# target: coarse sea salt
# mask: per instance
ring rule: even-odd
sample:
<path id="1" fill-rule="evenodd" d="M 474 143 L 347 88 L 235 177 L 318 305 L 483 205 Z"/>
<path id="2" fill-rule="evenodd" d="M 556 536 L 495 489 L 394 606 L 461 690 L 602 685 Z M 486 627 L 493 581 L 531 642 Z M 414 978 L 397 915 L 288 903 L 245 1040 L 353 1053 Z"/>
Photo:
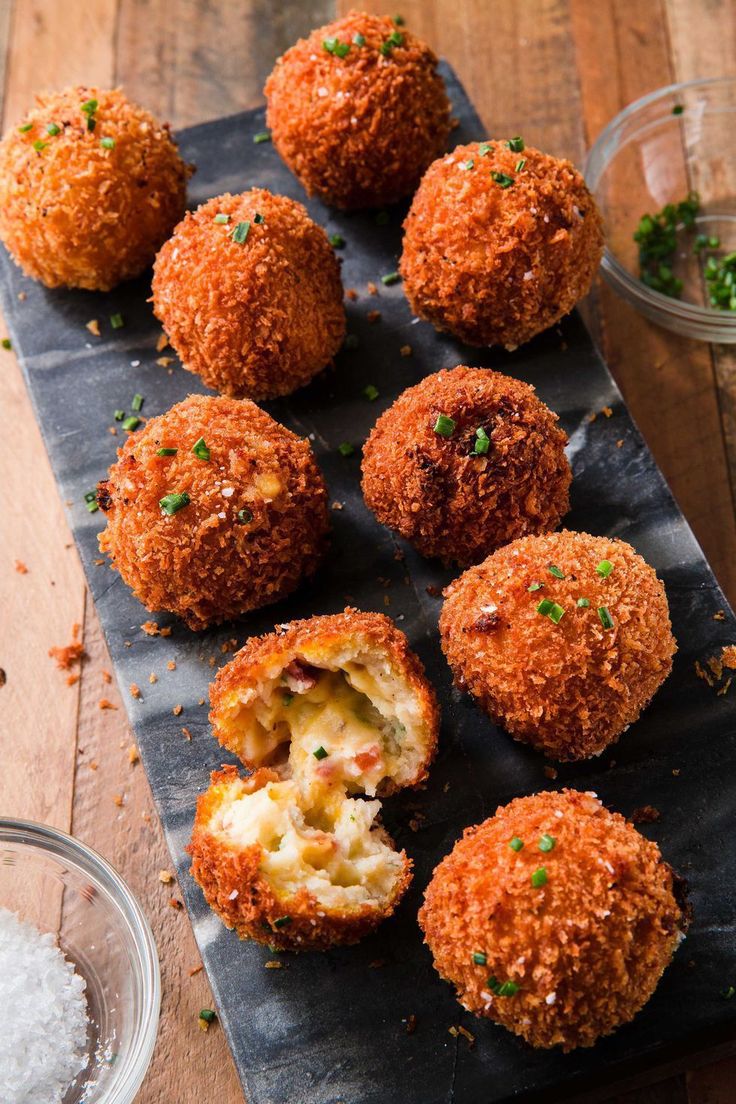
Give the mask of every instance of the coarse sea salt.
<path id="1" fill-rule="evenodd" d="M 52 934 L 43 934 L 8 910 L 0 907 L 0 1006 L 3 1010 L 3 1028 L 0 1034 L 0 1101 L 10 1104 L 59 1104 L 70 1084 L 86 1064 L 86 1043 L 88 1020 L 84 980 L 56 946 Z"/>

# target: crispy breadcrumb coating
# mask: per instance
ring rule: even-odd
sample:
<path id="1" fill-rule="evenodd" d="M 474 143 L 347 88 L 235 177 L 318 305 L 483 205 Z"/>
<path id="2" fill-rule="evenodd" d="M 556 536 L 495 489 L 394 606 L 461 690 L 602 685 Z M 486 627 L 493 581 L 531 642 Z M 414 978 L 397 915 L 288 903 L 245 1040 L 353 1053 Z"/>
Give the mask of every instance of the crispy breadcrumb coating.
<path id="1" fill-rule="evenodd" d="M 328 526 L 326 487 L 308 442 L 297 437 L 248 400 L 192 395 L 129 437 L 98 491 L 98 503 L 107 516 L 107 526 L 98 541 L 137 598 L 151 611 L 166 610 L 177 614 L 194 630 L 284 598 L 318 567 Z M 210 460 L 192 451 L 201 437 Z M 176 449 L 176 455 L 158 455 L 161 449 Z"/>
<path id="2" fill-rule="evenodd" d="M 328 364 L 339 349 L 346 331 L 339 263 L 324 231 L 310 219 L 303 205 L 258 187 L 239 195 L 225 194 L 210 200 L 185 216 L 156 258 L 152 288 L 154 309 L 185 368 L 200 375 L 207 385 L 228 395 L 261 400 L 286 395 L 306 384 Z"/>
<path id="3" fill-rule="evenodd" d="M 150 113 L 127 100 L 120 89 L 108 90 L 80 85 L 57 93 L 41 95 L 22 123 L 9 129 L 0 143 L 0 237 L 23 272 L 50 287 L 65 286 L 105 291 L 146 269 L 186 209 L 186 182 L 193 169 L 182 160 L 166 125 L 160 125 Z"/>
<path id="4" fill-rule="evenodd" d="M 442 646 L 458 685 L 469 690 L 484 710 L 511 734 L 558 760 L 575 760 L 599 754 L 636 720 L 669 674 L 676 649 L 664 587 L 653 570 L 625 541 L 563 531 L 514 541 L 462 575 L 448 587 L 440 621 Z"/>
<path id="5" fill-rule="evenodd" d="M 563 450 L 568 440 L 555 415 L 537 398 L 532 386 L 490 370 L 460 366 L 433 374 L 404 392 L 379 419 L 363 448 L 362 485 L 365 501 L 378 520 L 411 541 L 422 554 L 465 565 L 476 563 L 501 545 L 523 535 L 554 529 L 569 507 L 570 466 Z M 443 416 L 455 422 L 448 437 L 436 431 L 437 419 Z"/>
<path id="6" fill-rule="evenodd" d="M 632 1019 L 649 999 L 686 929 L 688 916 L 677 898 L 678 887 L 656 844 L 647 840 L 621 815 L 607 811 L 593 794 L 565 790 L 517 798 L 479 826 L 471 827 L 435 870 L 418 917 L 439 974 L 455 986 L 459 1002 L 471 1012 L 494 1020 L 537 1047 L 561 1046 L 564 1051 L 590 1045 Z"/>
<path id="7" fill-rule="evenodd" d="M 431 165 L 418 188 L 406 219 L 400 270 L 409 304 L 419 317 L 473 345 L 518 346 L 565 316 L 588 291 L 603 254 L 602 219 L 580 173 L 568 162 L 529 148 L 514 153 L 504 141 L 461 145 Z"/>
<path id="8" fill-rule="evenodd" d="M 215 737 L 250 769 L 278 763 L 281 774 L 347 787 L 349 791 L 383 796 L 403 787 L 420 785 L 426 778 L 437 744 L 440 710 L 419 658 L 411 651 L 406 637 L 386 615 L 347 608 L 343 613 L 293 621 L 274 632 L 252 638 L 220 671 L 210 689 L 210 719 Z M 319 747 L 322 758 L 314 759 L 314 750 Z"/>
<path id="9" fill-rule="evenodd" d="M 390 204 L 414 191 L 425 169 L 444 149 L 452 124 L 449 103 L 434 53 L 420 40 L 390 18 L 353 11 L 345 17 L 313 31 L 307 39 L 301 39 L 278 60 L 264 87 L 268 105 L 267 120 L 276 149 L 310 195 L 317 195 L 329 204 L 346 210 Z"/>

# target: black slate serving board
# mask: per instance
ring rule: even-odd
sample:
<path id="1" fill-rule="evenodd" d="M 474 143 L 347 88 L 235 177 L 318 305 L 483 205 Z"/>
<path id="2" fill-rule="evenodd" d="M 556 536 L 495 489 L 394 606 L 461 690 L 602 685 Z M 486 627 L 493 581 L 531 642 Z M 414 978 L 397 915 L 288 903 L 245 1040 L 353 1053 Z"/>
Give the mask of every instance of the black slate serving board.
<path id="1" fill-rule="evenodd" d="M 155 415 L 202 386 L 194 375 L 156 366 L 158 327 L 147 304 L 148 277 L 103 294 L 47 290 L 22 277 L 4 253 L 0 259 L 0 299 L 72 525 L 218 1006 L 249 1104 L 482 1104 L 521 1099 L 552 1100 L 726 1035 L 736 1018 L 736 1004 L 720 994 L 736 977 L 733 937 L 736 884 L 730 859 L 736 775 L 736 698 L 718 695 L 694 674 L 694 664 L 736 639 L 733 614 L 577 316 L 512 354 L 467 349 L 412 318 L 399 284 L 384 288 L 378 278 L 396 269 L 404 210 L 392 210 L 386 223 L 372 215 L 338 215 L 310 201 L 313 218 L 345 239 L 343 278 L 360 296 L 346 307 L 359 347 L 340 353 L 335 368 L 289 399 L 267 404 L 274 417 L 311 438 L 335 503 L 332 549 L 317 578 L 291 599 L 219 630 L 196 636 L 165 614 L 154 617 L 172 636 L 153 640 L 139 628 L 150 617 L 107 566 L 95 566 L 101 514 L 88 514 L 83 499 L 113 460 L 118 440 L 108 434 L 115 408 L 127 409 L 135 391 L 145 395 L 144 415 Z M 400 391 L 434 370 L 460 363 L 499 368 L 534 385 L 568 430 L 574 479 L 568 527 L 621 537 L 633 544 L 665 580 L 679 649 L 673 674 L 641 720 L 604 757 L 545 776 L 542 757 L 498 732 L 470 701 L 453 691 L 435 630 L 441 603 L 425 589 L 444 585 L 451 576 L 379 527 L 361 502 L 358 455 L 344 459 L 336 449 L 342 441 L 362 442 L 378 415 Z M 225 661 L 219 646 L 296 617 L 341 610 L 347 602 L 394 616 L 422 657 L 444 707 L 440 751 L 425 792 L 387 799 L 383 819 L 415 861 L 415 882 L 396 916 L 358 947 L 285 958 L 287 969 L 266 970 L 267 949 L 240 943 L 209 910 L 188 872 L 186 853 L 196 797 L 226 755 L 211 738 L 202 699 L 213 676 L 209 656 Z M 495 1025 L 467 1016 L 435 973 L 416 923 L 416 912 L 432 870 L 466 828 L 515 796 L 565 785 L 594 790 L 608 805 L 626 814 L 647 803 L 661 809 L 661 821 L 643 828 L 690 884 L 696 922 L 649 1004 L 636 1020 L 592 1049 L 571 1054 L 535 1051 Z M 304 201 L 303 193 L 270 144 L 253 144 L 253 135 L 265 128 L 262 110 L 190 128 L 179 135 L 183 155 L 199 166 L 189 190 L 192 206 L 220 192 L 261 185 Z M 447 66 L 442 67 L 460 126 L 452 137 L 458 143 L 487 136 L 457 80 Z M 477 1036 L 474 1049 L 447 1029 L 461 1022 Z M 112 332 L 106 319 L 121 311 L 125 328 Z M 379 388 L 380 398 L 370 403 L 361 393 L 368 383 Z M 91 318 L 101 319 L 102 339 L 84 329 Z M 127 688 L 135 681 L 143 699 L 132 701 Z M 366 294 L 367 281 L 379 283 L 378 298 Z M 381 321 L 370 325 L 365 314 L 380 309 Z M 416 1015 L 416 1032 L 407 1034 L 405 1019 Z M 156 686 L 147 681 L 151 670 L 162 675 Z M 608 406 L 612 416 L 588 417 Z M 164 670 L 173 655 L 177 671 Z"/>

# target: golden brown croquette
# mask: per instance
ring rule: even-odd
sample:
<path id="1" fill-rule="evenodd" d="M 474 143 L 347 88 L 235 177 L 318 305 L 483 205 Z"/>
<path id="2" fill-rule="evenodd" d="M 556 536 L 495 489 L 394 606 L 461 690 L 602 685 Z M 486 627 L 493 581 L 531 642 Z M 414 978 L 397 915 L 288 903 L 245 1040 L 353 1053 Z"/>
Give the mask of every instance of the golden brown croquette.
<path id="1" fill-rule="evenodd" d="M 150 113 L 129 101 L 121 91 L 80 86 L 41 96 L 21 124 L 9 129 L 0 143 L 0 237 L 23 272 L 50 287 L 63 286 L 107 291 L 123 280 L 137 276 L 152 263 L 156 252 L 186 211 L 186 182 L 192 170 L 181 158 L 167 126 L 160 125 Z"/>
<path id="2" fill-rule="evenodd" d="M 391 204 L 414 191 L 427 165 L 444 150 L 452 124 L 449 103 L 434 53 L 419 39 L 387 17 L 351 11 L 347 16 L 317 30 L 298 42 L 280 58 L 266 83 L 267 120 L 276 149 L 310 195 L 317 195 L 329 204 L 346 210 Z"/>
<path id="3" fill-rule="evenodd" d="M 558 760 L 580 759 L 599 754 L 638 718 L 671 670 L 675 646 L 664 587 L 651 567 L 624 541 L 574 532 L 563 531 L 515 540 L 463 574 L 448 587 L 440 621 L 442 646 L 458 685 L 472 694 L 484 710 L 511 734 Z"/>
<path id="4" fill-rule="evenodd" d="M 98 502 L 108 518 L 98 543 L 136 596 L 149 610 L 174 612 L 196 630 L 284 598 L 318 567 L 328 526 L 325 484 L 309 445 L 249 401 L 192 395 L 132 434 L 120 450 L 107 480 L 99 484 Z"/>
<path id="5" fill-rule="evenodd" d="M 508 142 L 494 141 L 460 146 L 431 165 L 422 180 L 406 220 L 400 270 L 409 302 L 415 314 L 472 345 L 517 347 L 560 319 L 588 292 L 603 253 L 602 218 L 580 174 L 567 160 L 560 160 L 532 148 L 510 149 Z"/>
<path id="6" fill-rule="evenodd" d="M 199 375 L 208 386 L 232 396 L 260 400 L 285 395 L 306 384 L 328 364 L 341 345 L 346 328 L 339 263 L 324 231 L 311 220 L 302 204 L 257 187 L 239 195 L 226 194 L 209 200 L 184 218 L 156 257 L 153 282 L 154 310 L 184 366 Z"/>
<path id="7" fill-rule="evenodd" d="M 406 637 L 386 615 L 347 608 L 343 613 L 294 621 L 275 632 L 252 638 L 220 671 L 210 690 L 210 718 L 215 736 L 250 769 L 276 765 L 283 774 L 344 788 L 350 793 L 385 794 L 424 782 L 437 745 L 439 713 L 435 694 L 425 676 L 421 662 L 410 649 Z"/>
<path id="8" fill-rule="evenodd" d="M 687 912 L 677 900 L 675 878 L 655 843 L 648 841 L 621 815 L 609 812 L 593 794 L 567 790 L 517 798 L 483 823 L 470 828 L 434 872 L 418 917 L 439 974 L 454 986 L 463 1008 L 497 1022 L 538 1048 L 588 1046 L 632 1019 L 649 999 L 687 927 Z"/>
<path id="9" fill-rule="evenodd" d="M 567 437 L 554 414 L 536 397 L 533 387 L 494 371 L 461 366 L 433 374 L 404 392 L 379 419 L 363 448 L 362 485 L 365 501 L 378 520 L 411 541 L 422 554 L 465 565 L 475 563 L 503 544 L 524 535 L 554 529 L 569 507 L 570 467 L 564 452 Z"/>

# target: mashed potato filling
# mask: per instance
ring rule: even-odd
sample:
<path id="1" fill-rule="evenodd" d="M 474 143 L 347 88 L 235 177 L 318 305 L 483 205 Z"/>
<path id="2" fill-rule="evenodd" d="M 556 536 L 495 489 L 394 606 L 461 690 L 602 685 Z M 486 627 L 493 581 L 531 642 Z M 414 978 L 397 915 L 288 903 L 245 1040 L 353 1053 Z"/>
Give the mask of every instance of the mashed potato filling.
<path id="1" fill-rule="evenodd" d="M 269 783 L 253 793 L 240 793 L 233 799 L 226 799 L 215 812 L 209 827 L 229 845 L 242 848 L 259 843 L 263 851 L 261 869 L 277 896 L 290 897 L 303 888 L 312 894 L 319 903 L 329 908 L 344 908 L 381 904 L 391 893 L 403 869 L 401 857 L 388 845 L 381 829 L 373 825 L 380 806 L 379 802 L 347 798 L 334 792 L 330 798 L 321 793 L 319 803 L 313 803 L 293 780 Z"/>

